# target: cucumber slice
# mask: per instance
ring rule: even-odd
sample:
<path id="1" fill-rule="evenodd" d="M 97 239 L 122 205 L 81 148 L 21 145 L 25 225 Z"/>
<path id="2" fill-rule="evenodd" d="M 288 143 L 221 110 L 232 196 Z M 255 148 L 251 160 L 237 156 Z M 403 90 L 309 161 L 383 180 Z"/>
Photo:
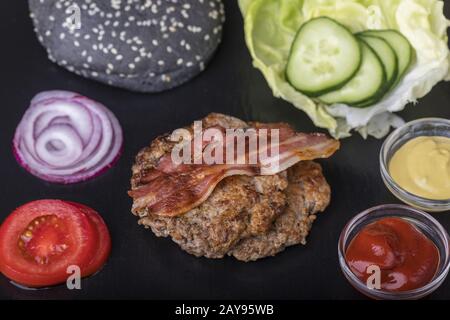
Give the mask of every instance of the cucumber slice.
<path id="1" fill-rule="evenodd" d="M 371 30 L 360 33 L 362 35 L 366 35 L 375 36 L 383 39 L 388 42 L 395 52 L 398 58 L 398 74 L 393 86 L 397 85 L 403 77 L 410 66 L 411 65 L 414 53 L 414 50 L 407 38 L 402 35 L 402 34 L 395 30 Z"/>
<path id="2" fill-rule="evenodd" d="M 289 83 L 300 92 L 312 97 L 316 97 L 328 92 L 333 91 L 345 85 L 356 73 L 360 68 L 362 57 L 360 44 L 353 34 L 343 26 L 330 18 L 324 17 L 320 17 L 311 20 L 304 24 L 297 33 L 292 46 L 286 69 L 286 77 Z"/>
<path id="3" fill-rule="evenodd" d="M 360 68 L 356 75 L 344 86 L 338 90 L 326 94 L 319 97 L 318 99 L 324 103 L 329 104 L 341 103 L 351 105 L 357 105 L 367 101 L 369 101 L 377 97 L 383 89 L 386 78 L 386 74 L 382 62 L 373 49 L 364 42 L 360 41 L 362 48 L 362 63 Z"/>
<path id="4" fill-rule="evenodd" d="M 380 101 L 384 95 L 378 95 L 380 96 L 376 96 L 370 100 L 364 101 L 358 104 L 352 105 L 352 107 L 359 108 L 364 108 L 369 107 L 374 105 Z"/>
<path id="5" fill-rule="evenodd" d="M 375 51 L 382 62 L 386 72 L 387 82 L 385 86 L 386 93 L 389 90 L 396 80 L 398 75 L 398 58 L 395 52 L 388 42 L 381 38 L 373 36 L 365 35 L 358 36 L 364 41 Z"/>

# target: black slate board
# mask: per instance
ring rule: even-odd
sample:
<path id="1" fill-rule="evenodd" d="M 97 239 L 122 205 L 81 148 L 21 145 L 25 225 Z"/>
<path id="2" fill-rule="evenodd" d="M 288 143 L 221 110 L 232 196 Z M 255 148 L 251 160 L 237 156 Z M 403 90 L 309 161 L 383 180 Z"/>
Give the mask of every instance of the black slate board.
<path id="1" fill-rule="evenodd" d="M 113 240 L 112 254 L 107 264 L 99 274 L 82 281 L 82 290 L 69 291 L 63 286 L 37 291 L 26 291 L 11 285 L 7 279 L 0 275 L 0 299 L 75 299 L 118 298 L 176 299 L 365 299 L 347 283 L 340 271 L 337 256 L 337 241 L 341 230 L 347 221 L 357 213 L 374 205 L 398 202 L 384 186 L 379 173 L 378 155 L 382 142 L 374 139 L 364 140 L 358 135 L 343 141 L 342 149 L 330 160 L 322 161 L 326 176 L 332 187 L 332 203 L 325 213 L 319 216 L 308 239 L 308 245 L 290 248 L 275 257 L 247 264 L 228 258 L 220 260 L 199 259 L 185 253 L 169 240 L 157 238 L 149 231 L 137 225 L 136 219 L 130 212 L 131 202 L 126 193 L 129 186 L 130 167 L 138 150 L 158 135 L 187 124 L 212 112 L 221 112 L 247 119 L 266 121 L 288 121 L 298 129 L 307 132 L 316 131 L 310 120 L 288 103 L 274 98 L 259 71 L 253 69 L 244 41 L 242 19 L 235 1 L 225 0 L 227 18 L 223 42 L 214 60 L 206 71 L 188 84 L 171 91 L 155 95 L 138 94 L 105 86 L 76 76 L 51 63 L 35 37 L 25 1 L 0 1 L 0 38 L 2 42 L 0 54 L 1 85 L 0 146 L 0 220 L 4 219 L 14 208 L 26 202 L 41 198 L 59 198 L 82 202 L 101 212 L 111 231 Z M 71 186 L 62 186 L 45 183 L 27 173 L 16 164 L 10 148 L 15 128 L 35 93 L 50 89 L 64 89 L 79 92 L 104 103 L 118 116 L 125 133 L 125 151 L 117 166 L 101 177 L 89 182 Z M 407 120 L 432 116 L 450 118 L 450 83 L 441 83 L 417 105 L 408 107 L 401 115 Z M 429 298 L 436 299 L 450 299 L 450 278 Z M 450 231 L 450 213 L 442 213 L 433 215 Z M 450 17 L 450 6 L 446 6 L 446 15 Z"/>

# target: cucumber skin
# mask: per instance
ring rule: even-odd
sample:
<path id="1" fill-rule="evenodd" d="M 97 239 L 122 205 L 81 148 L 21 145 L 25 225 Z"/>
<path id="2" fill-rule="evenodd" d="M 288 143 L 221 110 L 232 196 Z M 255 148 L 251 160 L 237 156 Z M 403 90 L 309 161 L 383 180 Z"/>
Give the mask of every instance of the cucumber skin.
<path id="1" fill-rule="evenodd" d="M 401 74 L 399 68 L 397 68 L 397 76 L 393 82 L 390 85 L 382 86 L 375 95 L 355 104 L 349 104 L 349 106 L 357 108 L 366 108 L 377 103 L 402 80 L 412 63 L 415 51 L 408 39 L 395 29 L 384 29 L 382 30 L 366 30 L 353 35 L 355 36 L 367 34 L 367 36 L 371 36 L 383 39 L 390 45 L 385 39 L 376 35 L 376 31 L 388 31 L 395 32 L 405 39 L 409 46 L 410 50 L 408 64 L 404 71 Z M 287 81 L 295 90 L 304 94 L 312 98 L 316 98 L 327 93 L 338 90 L 346 85 L 357 73 L 362 63 L 362 52 L 360 55 L 361 58 L 357 69 L 352 76 L 347 79 L 346 81 L 326 90 L 310 92 L 302 90 L 299 90 L 291 83 L 287 74 L 287 63 L 284 74 Z M 384 79 L 387 78 L 384 65 L 376 52 L 365 42 L 376 56 L 380 62 L 383 68 Z M 332 19 L 327 17 L 319 17 L 317 18 L 328 19 L 340 25 L 351 33 L 351 32 L 347 27 Z M 307 22 L 306 21 L 299 29 L 294 37 L 294 42 L 297 37 Z M 291 46 L 287 61 L 289 61 L 293 50 L 293 46 Z M 398 59 L 397 53 L 391 46 Z M 358 45 L 362 51 L 361 44 Z M 362 38 L 361 41 L 365 41 Z"/>
<path id="2" fill-rule="evenodd" d="M 386 85 L 381 85 L 381 86 L 376 93 L 370 97 L 356 103 L 349 103 L 348 105 L 355 108 L 367 108 L 381 100 L 385 96 L 388 91 Z M 377 53 L 366 43 L 366 44 L 372 51 L 376 56 L 381 65 L 381 67 L 383 70 L 383 82 L 387 81 L 386 71 L 384 67 L 383 63 Z"/>
<path id="3" fill-rule="evenodd" d="M 363 100 L 353 103 L 343 102 L 339 102 L 339 104 L 345 104 L 352 107 L 357 107 L 361 108 L 366 107 L 371 105 L 372 104 L 367 104 L 376 99 L 382 98 L 383 97 L 380 98 L 380 93 L 384 88 L 383 84 L 375 94 Z M 364 41 L 365 44 L 368 48 L 375 56 L 378 60 L 381 66 L 382 71 L 383 75 L 383 82 L 385 82 L 387 77 L 385 69 L 383 64 L 377 53 L 365 42 Z M 319 102 L 323 103 L 325 102 L 321 102 L 319 98 Z M 358 106 L 362 105 L 362 107 Z"/>
<path id="4" fill-rule="evenodd" d="M 364 35 L 362 31 L 362 33 L 357 33 L 356 36 L 363 41 L 364 41 L 364 37 L 368 37 L 377 38 L 384 41 L 392 50 L 393 51 L 396 58 L 396 66 L 395 70 L 394 75 L 390 81 L 391 82 L 386 83 L 386 93 L 392 89 L 399 78 L 399 60 L 398 56 L 396 52 L 388 42 L 384 39 L 380 37 L 373 35 L 368 35 L 370 34 Z M 366 44 L 370 46 L 370 45 L 366 40 L 365 42 Z M 373 48 L 375 52 L 377 51 Z"/>
<path id="5" fill-rule="evenodd" d="M 411 66 L 413 59 L 415 55 L 415 50 L 412 46 L 408 39 L 401 33 L 398 31 L 394 29 L 384 29 L 380 30 L 367 30 L 359 33 L 369 35 L 376 36 L 377 32 L 394 32 L 406 40 L 410 49 L 409 59 L 408 62 L 407 67 L 403 71 L 401 74 L 399 69 L 399 73 L 398 77 L 392 86 L 392 88 L 398 85 L 398 84 L 403 78 L 404 77 Z"/>
<path id="6" fill-rule="evenodd" d="M 391 83 L 387 83 L 381 86 L 379 90 L 372 96 L 360 102 L 352 104 L 349 104 L 349 106 L 357 108 L 365 108 L 375 104 L 381 100 L 393 87 L 394 83 L 397 78 L 395 76 L 394 81 L 391 81 Z M 376 51 L 361 37 L 357 37 L 359 39 L 365 43 L 372 51 L 377 57 L 378 59 L 381 63 L 383 70 L 385 82 L 387 82 L 387 73 L 385 69 L 384 65 L 381 59 Z"/>
<path id="7" fill-rule="evenodd" d="M 360 52 L 359 57 L 360 57 L 358 65 L 355 72 L 347 79 L 345 81 L 325 90 L 311 92 L 297 89 L 290 81 L 287 72 L 288 67 L 289 63 L 286 64 L 284 75 L 287 82 L 297 91 L 309 97 L 314 98 L 318 97 L 322 95 L 339 89 L 346 85 L 358 72 L 362 64 L 362 48 L 360 43 L 356 37 L 354 38 L 358 44 Z M 323 17 L 318 17 L 310 20 L 304 23 L 299 29 L 294 37 L 294 40 L 291 46 L 290 51 L 288 57 L 288 63 L 290 60 L 291 56 L 293 53 L 293 49 L 294 45 L 293 45 L 299 34 L 307 23 L 315 19 L 327 19 L 339 25 L 345 29 L 351 34 L 353 34 L 347 27 L 340 23 L 328 17 L 322 16 Z"/>
<path id="8" fill-rule="evenodd" d="M 356 35 L 363 35 L 365 34 L 369 36 L 373 36 L 382 38 L 376 35 L 378 31 L 383 31 L 381 32 L 387 31 L 394 32 L 398 34 L 405 39 L 409 46 L 410 50 L 409 58 L 407 66 L 401 74 L 399 69 L 397 77 L 388 90 L 383 94 L 369 101 L 365 101 L 358 104 L 352 105 L 352 107 L 359 108 L 364 108 L 369 107 L 377 103 L 383 99 L 386 95 L 388 93 L 398 85 L 398 84 L 403 78 L 406 74 L 412 63 L 415 52 L 414 48 L 413 48 L 408 39 L 396 30 L 392 29 L 385 29 L 381 30 L 367 30 L 359 33 Z M 394 49 L 394 51 L 397 56 L 397 53 Z"/>
<path id="9" fill-rule="evenodd" d="M 374 100 L 367 101 L 359 104 L 351 105 L 351 107 L 358 108 L 366 108 L 371 106 L 379 102 L 384 96 L 383 94 L 383 96 L 375 98 Z"/>

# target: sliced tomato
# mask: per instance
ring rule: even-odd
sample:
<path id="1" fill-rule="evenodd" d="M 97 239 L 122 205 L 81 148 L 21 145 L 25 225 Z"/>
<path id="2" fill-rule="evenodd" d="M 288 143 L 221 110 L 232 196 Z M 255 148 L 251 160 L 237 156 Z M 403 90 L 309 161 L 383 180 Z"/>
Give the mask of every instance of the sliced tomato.
<path id="1" fill-rule="evenodd" d="M 73 265 L 79 266 L 81 270 L 90 264 L 97 250 L 98 240 L 98 232 L 88 215 L 75 206 L 60 200 L 38 200 L 26 204 L 18 208 L 6 218 L 0 228 L 0 271 L 6 276 L 17 283 L 31 287 L 40 287 L 53 285 L 65 282 L 68 276 L 67 267 Z"/>
<path id="2" fill-rule="evenodd" d="M 97 272 L 106 262 L 110 254 L 111 250 L 111 240 L 110 236 L 109 231 L 103 219 L 98 212 L 91 208 L 82 204 L 73 202 L 67 202 L 75 206 L 88 216 L 95 227 L 97 231 L 98 235 L 98 242 L 97 249 L 93 257 L 86 267 L 81 270 L 83 277 L 91 275 Z"/>

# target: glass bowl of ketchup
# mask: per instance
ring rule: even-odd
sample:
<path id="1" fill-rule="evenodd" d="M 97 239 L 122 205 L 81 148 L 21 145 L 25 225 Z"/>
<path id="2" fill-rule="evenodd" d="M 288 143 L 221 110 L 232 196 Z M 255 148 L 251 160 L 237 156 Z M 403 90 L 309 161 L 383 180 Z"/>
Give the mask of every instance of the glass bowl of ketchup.
<path id="1" fill-rule="evenodd" d="M 381 300 L 410 300 L 422 298 L 430 294 L 440 286 L 446 278 L 450 268 L 450 239 L 448 234 L 441 224 L 428 214 L 420 210 L 404 205 L 389 204 L 371 208 L 362 212 L 349 221 L 340 235 L 338 247 L 339 263 L 343 273 L 352 286 L 365 295 L 371 298 Z"/>

